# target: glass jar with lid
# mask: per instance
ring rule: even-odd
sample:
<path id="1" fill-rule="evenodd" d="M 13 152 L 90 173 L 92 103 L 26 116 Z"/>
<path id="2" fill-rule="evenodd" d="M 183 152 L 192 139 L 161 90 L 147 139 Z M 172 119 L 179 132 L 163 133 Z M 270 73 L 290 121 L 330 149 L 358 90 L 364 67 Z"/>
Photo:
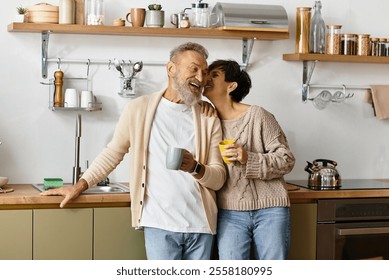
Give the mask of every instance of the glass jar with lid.
<path id="1" fill-rule="evenodd" d="M 102 0 L 88 0 L 84 3 L 86 3 L 86 24 L 89 25 L 104 25 L 104 1 Z"/>
<path id="2" fill-rule="evenodd" d="M 379 40 L 377 44 L 377 56 L 385 56 L 386 54 L 386 38 L 379 38 Z"/>
<path id="3" fill-rule="evenodd" d="M 298 53 L 309 53 L 309 39 L 310 29 L 311 11 L 312 7 L 297 7 L 296 14 L 296 29 L 295 52 Z"/>
<path id="4" fill-rule="evenodd" d="M 385 52 L 386 56 L 388 56 L 389 58 L 389 38 L 387 38 L 386 41 L 386 51 Z"/>
<path id="5" fill-rule="evenodd" d="M 374 37 L 376 38 L 370 38 L 370 55 L 373 56 L 377 56 L 377 55 L 378 42 L 379 38 Z"/>
<path id="6" fill-rule="evenodd" d="M 326 54 L 340 54 L 341 52 L 341 36 L 342 38 L 341 29 L 342 25 L 327 25 L 326 38 Z"/>
<path id="7" fill-rule="evenodd" d="M 341 46 L 342 46 L 341 50 L 341 54 L 346 55 L 355 55 L 356 53 L 356 45 L 357 35 L 355 34 L 342 34 L 342 42 Z"/>
<path id="8" fill-rule="evenodd" d="M 370 34 L 358 34 L 357 41 L 357 55 L 362 56 L 368 56 L 370 53 Z"/>

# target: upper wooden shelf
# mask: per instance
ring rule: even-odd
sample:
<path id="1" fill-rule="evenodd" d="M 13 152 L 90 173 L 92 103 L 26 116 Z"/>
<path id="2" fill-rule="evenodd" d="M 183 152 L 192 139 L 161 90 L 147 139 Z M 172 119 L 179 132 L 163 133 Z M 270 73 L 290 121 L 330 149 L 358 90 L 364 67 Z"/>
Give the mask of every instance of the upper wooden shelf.
<path id="1" fill-rule="evenodd" d="M 337 55 L 315 54 L 299 54 L 293 53 L 291 54 L 283 54 L 283 60 L 290 61 L 313 61 L 334 62 L 338 62 L 359 63 L 389 63 L 389 57 L 369 56 L 346 55 Z"/>
<path id="2" fill-rule="evenodd" d="M 10 23 L 8 26 L 8 32 L 42 32 L 49 31 L 52 33 L 75 34 L 113 35 L 134 36 L 149 36 L 172 37 L 192 37 L 215 38 L 235 39 L 252 38 L 266 40 L 270 40 L 289 39 L 289 34 L 288 29 L 283 29 L 265 28 L 253 30 L 224 30 L 216 28 L 191 28 L 187 29 L 169 28 L 132 27 L 102 26 L 80 25 L 48 24 L 34 23 Z"/>

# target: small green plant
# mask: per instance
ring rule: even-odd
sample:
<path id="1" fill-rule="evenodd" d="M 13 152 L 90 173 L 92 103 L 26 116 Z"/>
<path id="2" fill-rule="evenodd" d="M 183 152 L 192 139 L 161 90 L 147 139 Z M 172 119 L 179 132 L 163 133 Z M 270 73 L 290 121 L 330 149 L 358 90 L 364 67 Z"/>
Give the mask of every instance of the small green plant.
<path id="1" fill-rule="evenodd" d="M 28 9 L 24 7 L 20 6 L 19 6 L 15 9 L 17 9 L 17 13 L 21 15 L 26 14 L 28 11 Z"/>
<path id="2" fill-rule="evenodd" d="M 163 7 L 159 4 L 150 4 L 149 6 L 148 4 L 148 9 L 151 10 L 161 10 L 162 8 Z"/>

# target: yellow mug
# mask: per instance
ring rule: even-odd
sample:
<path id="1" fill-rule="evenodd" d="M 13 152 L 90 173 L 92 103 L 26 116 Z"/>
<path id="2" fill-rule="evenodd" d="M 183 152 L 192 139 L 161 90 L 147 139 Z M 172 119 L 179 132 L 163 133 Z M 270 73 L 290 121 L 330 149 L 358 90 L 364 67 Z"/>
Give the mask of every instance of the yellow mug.
<path id="1" fill-rule="evenodd" d="M 224 140 L 220 142 L 219 143 L 219 149 L 221 153 L 226 150 L 225 147 L 227 145 L 236 143 L 234 142 L 236 141 L 231 139 L 227 139 L 225 140 Z M 232 163 L 226 158 L 228 157 L 222 156 L 224 162 L 227 164 Z"/>

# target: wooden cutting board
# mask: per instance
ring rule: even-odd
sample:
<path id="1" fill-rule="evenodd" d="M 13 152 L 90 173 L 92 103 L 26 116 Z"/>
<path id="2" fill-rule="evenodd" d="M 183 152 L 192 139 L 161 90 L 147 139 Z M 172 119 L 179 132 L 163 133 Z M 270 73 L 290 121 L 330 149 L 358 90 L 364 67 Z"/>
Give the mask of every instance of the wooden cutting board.
<path id="1" fill-rule="evenodd" d="M 85 0 L 75 0 L 75 23 L 77 24 L 84 25 L 85 23 Z"/>
<path id="2" fill-rule="evenodd" d="M 292 185 L 287 185 L 287 191 L 295 191 L 300 189 L 300 187 Z"/>

